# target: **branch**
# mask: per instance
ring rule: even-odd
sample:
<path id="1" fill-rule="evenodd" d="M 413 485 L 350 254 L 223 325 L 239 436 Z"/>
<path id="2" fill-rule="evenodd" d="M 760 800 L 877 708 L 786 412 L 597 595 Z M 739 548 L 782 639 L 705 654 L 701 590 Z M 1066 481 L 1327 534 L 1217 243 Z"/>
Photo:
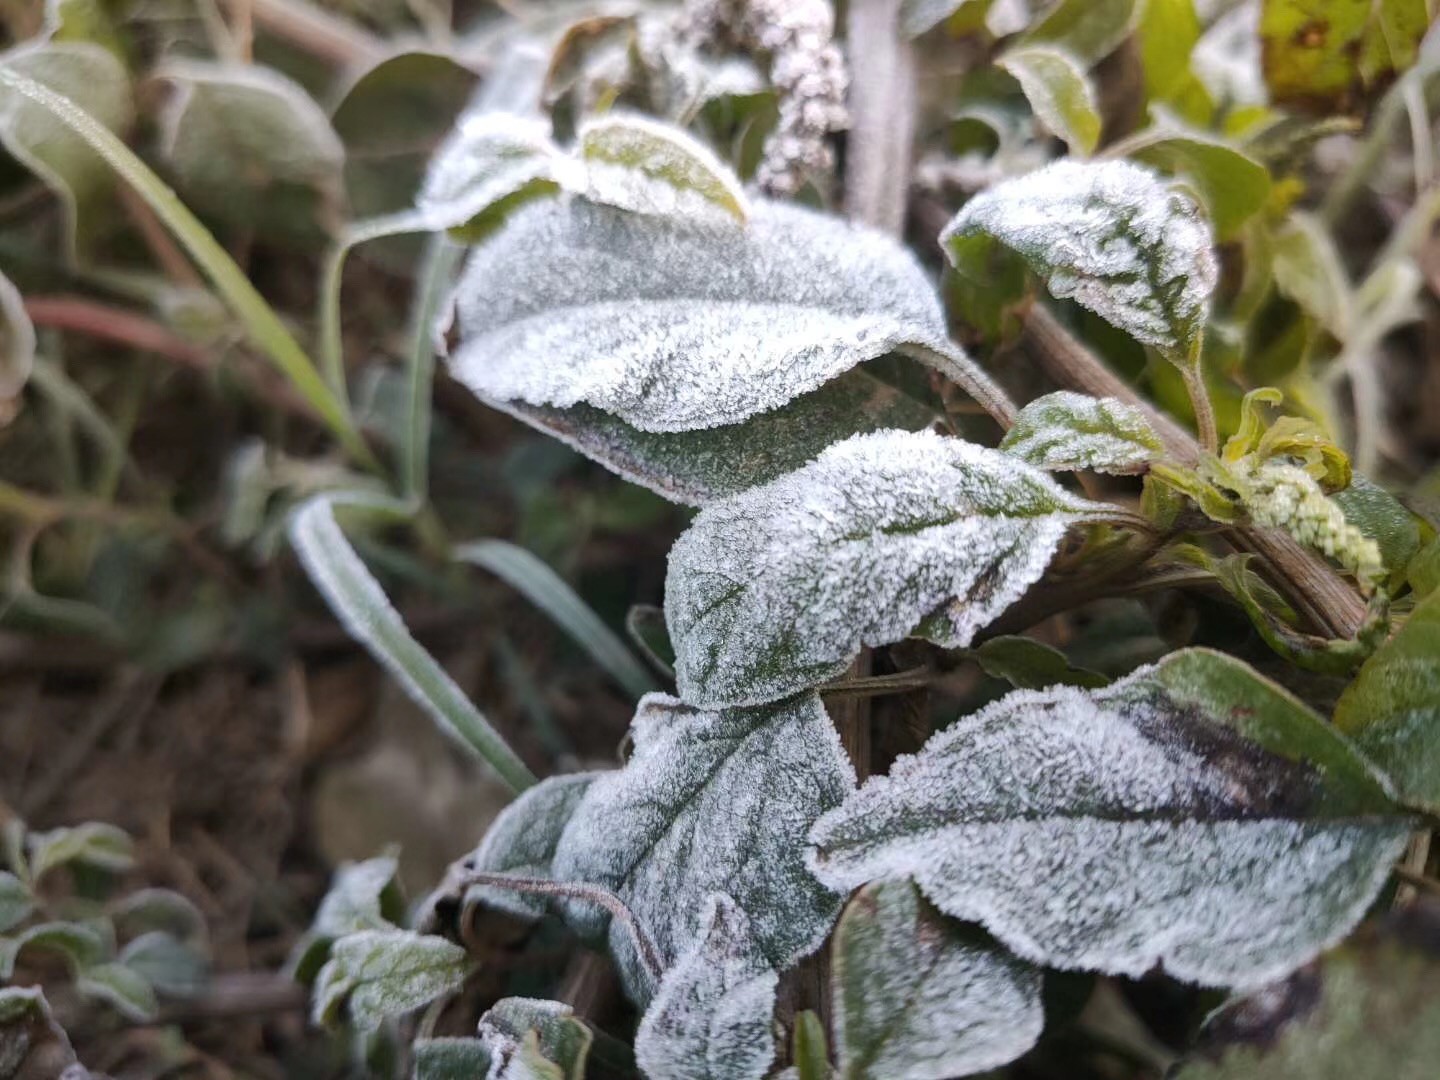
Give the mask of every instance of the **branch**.
<path id="1" fill-rule="evenodd" d="M 234 14 L 238 14 L 312 55 L 341 67 L 367 67 L 379 61 L 389 51 L 383 41 L 351 22 L 314 5 L 307 0 L 222 0 L 223 5 Z"/>

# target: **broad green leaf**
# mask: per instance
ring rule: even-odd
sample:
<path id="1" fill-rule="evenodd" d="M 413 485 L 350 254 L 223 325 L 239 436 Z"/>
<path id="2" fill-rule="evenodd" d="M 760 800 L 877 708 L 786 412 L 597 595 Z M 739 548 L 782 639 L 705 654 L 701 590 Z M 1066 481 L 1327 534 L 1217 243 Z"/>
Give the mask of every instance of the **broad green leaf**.
<path id="1" fill-rule="evenodd" d="M 1424 597 L 1440 588 L 1440 539 L 1433 539 L 1417 551 L 1406 566 L 1406 575 L 1412 589 L 1417 597 Z"/>
<path id="2" fill-rule="evenodd" d="M 290 539 L 313 584 L 320 591 L 344 626 L 396 679 L 415 703 L 427 711 L 441 728 L 490 763 L 505 782 L 517 792 L 535 783 L 535 778 L 510 747 L 429 653 L 412 637 L 381 588 L 350 545 L 334 516 L 337 502 L 396 517 L 396 505 L 356 496 L 339 497 L 327 495 L 314 497 L 295 512 L 290 525 Z"/>
<path id="3" fill-rule="evenodd" d="M 1231 239 L 1246 222 L 1265 206 L 1271 192 L 1270 174 L 1263 164 L 1222 140 L 1202 133 L 1176 130 L 1172 125 L 1154 126 L 1114 148 L 1115 153 L 1182 178 L 1193 187 L 1221 239 Z"/>
<path id="4" fill-rule="evenodd" d="M 590 199 L 633 212 L 690 215 L 712 212 L 717 209 L 743 223 L 748 215 L 748 201 L 735 175 L 710 150 L 686 134 L 682 129 L 638 116 L 611 114 L 586 121 L 577 135 L 577 152 L 586 169 L 586 194 Z"/>
<path id="5" fill-rule="evenodd" d="M 1249 997 L 1229 1002 L 1208 1018 L 1200 1038 L 1202 1051 L 1173 1074 L 1175 1080 L 1336 1080 L 1383 1077 L 1387 1080 L 1432 1080 L 1440 1051 L 1440 926 L 1433 903 L 1402 908 L 1383 923 L 1368 928 L 1288 980 L 1265 987 Z"/>
<path id="6" fill-rule="evenodd" d="M 478 872 L 511 874 L 527 878 L 553 878 L 552 864 L 561 835 L 589 787 L 601 773 L 586 772 L 547 778 L 521 794 L 503 809 L 491 824 L 480 844 L 465 861 L 467 868 Z M 489 905 L 522 917 L 539 919 L 547 910 L 545 898 L 491 886 L 471 886 L 463 896 L 466 904 L 482 901 Z"/>
<path id="7" fill-rule="evenodd" d="M 321 107 L 297 84 L 271 68 L 185 60 L 166 62 L 156 74 L 172 86 L 171 95 L 160 113 L 161 152 L 183 197 L 199 210 L 227 223 L 248 226 L 283 238 L 312 234 L 317 224 L 326 235 L 338 229 L 343 198 L 344 149 Z"/>
<path id="8" fill-rule="evenodd" d="M 1378 776 L 1336 732 L 1290 695 L 1224 654 L 1190 648 L 1100 690 L 1018 691 L 948 728 L 820 820 L 812 833 L 811 865 L 824 883 L 843 890 L 871 881 L 912 878 L 931 901 L 951 916 L 981 923 L 1018 955 L 1046 966 L 1138 976 L 1160 965 L 1174 978 L 1210 985 L 1255 986 L 1292 970 L 1344 936 L 1365 913 L 1404 846 L 1412 823 L 1396 813 Z"/>
<path id="9" fill-rule="evenodd" d="M 464 948 L 443 938 L 393 929 L 363 931 L 338 939 L 316 982 L 312 1011 L 315 1024 L 336 1024 L 344 1009 L 352 1024 L 363 1030 L 375 1029 L 386 1019 L 408 1013 L 459 987 L 472 966 Z"/>
<path id="10" fill-rule="evenodd" d="M 403 917 L 403 904 L 396 879 L 399 864 L 393 856 L 383 856 L 359 862 L 342 865 L 335 873 L 310 927 L 292 949 L 287 968 L 297 981 L 308 984 L 314 981 L 335 940 L 347 934 L 368 930 L 392 929 Z"/>
<path id="11" fill-rule="evenodd" d="M 38 177 L 60 199 L 65 210 L 67 255 L 71 258 L 84 253 L 101 226 L 103 202 L 113 183 L 110 173 L 78 137 L 45 108 L 9 87 L 0 86 L 0 142 L 8 153 Z M 123 131 L 133 121 L 134 111 L 128 74 L 114 55 L 98 45 L 80 42 L 26 44 L 0 55 L 0 65 L 70 99 L 108 130 Z"/>
<path id="12" fill-rule="evenodd" d="M 557 880 L 591 882 L 616 893 L 650 934 L 666 967 L 675 961 L 698 932 L 701 906 L 712 892 L 728 892 L 748 917 L 757 946 L 770 964 L 781 970 L 819 946 L 840 908 L 840 899 L 813 879 L 803 864 L 802 849 L 809 825 L 853 790 L 854 773 L 819 699 L 810 694 L 767 708 L 718 712 L 697 710 L 658 693 L 642 699 L 632 725 L 633 753 L 623 770 L 597 777 L 579 803 L 555 853 L 552 872 Z M 643 1002 L 653 990 L 624 926 L 611 925 L 609 942 L 632 996 Z M 592 906 L 575 906 L 571 914 L 581 932 L 599 935 L 608 917 Z"/>
<path id="13" fill-rule="evenodd" d="M 485 1044 L 474 1038 L 443 1037 L 418 1039 L 413 1045 L 414 1068 L 412 1080 L 479 1080 L 489 1076 L 492 1058 Z"/>
<path id="14" fill-rule="evenodd" d="M 452 553 L 455 559 L 490 571 L 520 592 L 559 626 L 625 691 L 637 698 L 656 689 L 656 682 L 627 645 L 616 635 L 554 570 L 532 553 L 514 544 L 499 540 L 483 540 L 457 546 Z"/>
<path id="15" fill-rule="evenodd" d="M 1412 64 L 1429 21 L 1425 0 L 1262 0 L 1260 23 L 1266 84 L 1277 103 L 1325 112 L 1359 109 L 1369 95 Z"/>
<path id="16" fill-rule="evenodd" d="M 962 647 L 1038 580 L 1070 526 L 1112 518 L 1119 511 L 1069 494 L 1048 475 L 1005 453 L 927 432 L 884 431 L 851 438 L 826 450 L 811 464 L 768 484 L 706 506 L 671 550 L 666 586 L 665 617 L 676 652 L 677 685 L 682 699 L 701 706 L 746 706 L 779 699 L 840 675 L 863 646 L 883 646 L 917 634 L 949 648 Z"/>
<path id="17" fill-rule="evenodd" d="M 490 1076 L 497 1080 L 583 1080 L 593 1034 L 570 1006 L 554 1001 L 514 997 L 501 999 L 481 1017 L 478 1027 L 479 1038 L 488 1050 L 492 1063 Z"/>
<path id="18" fill-rule="evenodd" d="M 57 1075 L 57 1071 L 66 1066 L 62 1075 L 68 1080 L 90 1080 L 92 1074 L 83 1071 L 78 1073 L 73 1049 L 63 1029 L 55 1020 L 41 987 L 0 987 L 0 1069 L 7 1078 L 13 1077 L 17 1080 L 29 1080 L 31 1067 L 48 1071 L 41 1075 Z"/>
<path id="19" fill-rule="evenodd" d="M 1192 54 L 1201 37 L 1201 25 L 1193 0 L 1147 0 L 1143 7 L 1136 30 L 1144 71 L 1146 95 L 1151 104 L 1160 103 L 1173 109 L 1189 123 L 1207 125 L 1213 110 L 1208 91 L 1192 69 Z"/>
<path id="20" fill-rule="evenodd" d="M 179 893 L 163 888 L 145 888 L 127 894 L 110 904 L 107 910 L 120 936 L 125 939 L 133 938 L 152 931 L 164 931 L 182 942 L 202 945 L 208 937 L 204 916 L 192 902 Z"/>
<path id="21" fill-rule="evenodd" d="M 1322 223 L 1312 215 L 1295 210 L 1275 230 L 1271 241 L 1273 274 L 1277 289 L 1297 304 L 1342 342 L 1350 337 L 1354 315 L 1354 301 L 1352 289 L 1333 239 Z"/>
<path id="22" fill-rule="evenodd" d="M 862 362 L 895 351 L 907 351 L 940 368 L 997 415 L 1008 415 L 1008 403 L 983 373 L 948 342 L 943 314 L 921 268 L 907 252 L 882 235 L 791 205 L 756 201 L 747 224 L 633 214 L 574 197 L 525 206 L 472 258 L 456 290 L 460 344 L 450 359 L 451 374 L 486 401 L 563 408 L 587 403 L 643 431 L 669 432 L 726 426 L 779 407 Z"/>
<path id="23" fill-rule="evenodd" d="M 1208 227 L 1190 201 L 1146 169 L 1121 160 L 1083 164 L 1064 160 L 1019 178 L 1002 181 L 970 200 L 941 234 L 941 243 L 959 273 L 983 282 L 992 246 L 1000 244 L 1019 253 L 1055 296 L 1077 302 L 1183 367 L 1198 346 L 1218 272 Z"/>
<path id="24" fill-rule="evenodd" d="M 830 1065 L 828 1041 L 824 1026 L 816 1012 L 812 1010 L 805 1010 L 796 1016 L 793 1028 L 791 1054 L 794 1064 L 791 1069 L 780 1074 L 780 1080 L 830 1080 L 832 1073 Z"/>
<path id="25" fill-rule="evenodd" d="M 832 949 L 835 1041 L 840 1080 L 884 1077 L 888 1080 L 940 1080 L 977 1073 L 1006 1064 L 1027 1051 L 1039 1037 L 1043 1024 L 1040 971 L 1006 953 L 982 932 L 953 923 L 931 910 L 908 881 L 869 884 L 853 897 L 836 927 Z"/>
<path id="26" fill-rule="evenodd" d="M 0 934 L 8 931 L 26 919 L 34 909 L 34 898 L 28 886 L 13 874 L 6 871 L 0 871 Z"/>
<path id="27" fill-rule="evenodd" d="M 1086 156 L 1093 153 L 1099 141 L 1102 124 L 1093 90 L 1080 64 L 1062 49 L 1045 46 L 1031 46 L 1010 49 L 996 63 L 1018 80 L 1036 116 L 1047 130 L 1067 143 L 1072 154 Z"/>
<path id="28" fill-rule="evenodd" d="M 773 1021 L 779 977 L 751 936 L 750 919 L 728 895 L 717 893 L 707 898 L 695 942 L 665 975 L 641 1022 L 635 1041 L 636 1061 L 645 1074 L 652 1077 L 683 1077 L 687 1080 L 764 1080 L 776 1055 Z"/>
<path id="29" fill-rule="evenodd" d="M 661 433 L 643 431 L 590 405 L 580 404 L 564 409 L 500 401 L 491 403 L 608 467 L 616 473 L 675 502 L 699 506 L 759 485 L 804 465 L 830 445 L 850 435 L 889 428 L 920 431 L 939 419 L 935 410 L 862 369 L 856 367 L 786 404 L 738 423 L 696 431 Z"/>
<path id="30" fill-rule="evenodd" d="M 974 659 L 989 676 L 1005 680 L 1018 689 L 1040 689 L 1062 685 L 1099 689 L 1111 681 L 1101 673 L 1073 666 L 1061 651 L 1030 638 L 1009 635 L 989 639 L 973 651 Z"/>
<path id="31" fill-rule="evenodd" d="M 150 982 L 140 973 L 119 962 L 98 965 L 81 971 L 76 980 L 76 989 L 82 996 L 105 1002 L 128 1019 L 140 1023 L 152 1022 L 158 1014 L 159 1005 Z"/>
<path id="32" fill-rule="evenodd" d="M 34 326 L 25 309 L 22 296 L 7 276 L 0 274 L 0 426 L 8 423 L 19 409 L 19 399 L 29 378 L 34 365 L 36 340 Z"/>
<path id="33" fill-rule="evenodd" d="M 77 972 L 103 962 L 113 950 L 113 940 L 96 924 L 77 922 L 48 922 L 31 926 L 8 940 L 0 939 L 0 981 L 8 980 L 12 976 L 15 963 L 22 952 L 32 949 L 53 953 L 63 957 L 72 971 Z"/>
<path id="34" fill-rule="evenodd" d="M 1059 471 L 1091 470 L 1115 474 L 1143 472 L 1150 463 L 1163 455 L 1163 445 L 1141 410 L 1112 398 L 1096 398 L 1061 390 L 1036 399 L 1023 408 L 1000 444 L 1000 449 L 1040 469 Z"/>
<path id="35" fill-rule="evenodd" d="M 164 931 L 153 931 L 141 935 L 126 944 L 118 956 L 118 964 L 139 976 L 148 985 L 161 993 L 176 997 L 183 997 L 197 994 L 204 986 L 209 972 L 208 956 Z"/>
<path id="36" fill-rule="evenodd" d="M 900 25 L 903 32 L 910 37 L 917 37 L 966 8 L 985 10 L 994 0 L 900 0 Z"/>
<path id="37" fill-rule="evenodd" d="M 563 186 L 579 188 L 584 180 L 574 176 L 573 165 L 551 141 L 548 125 L 538 119 L 501 112 L 471 112 L 464 116 L 433 157 L 414 205 L 425 228 L 457 230 L 479 237 L 500 223 L 505 213 L 529 199 L 555 193 Z"/>
<path id="38" fill-rule="evenodd" d="M 1021 40 L 1024 45 L 1046 44 L 1062 48 L 1078 58 L 1087 66 L 1093 65 L 1114 50 L 1129 33 L 1135 16 L 1136 0 L 1060 0 L 1051 10 L 1023 35 Z"/>
<path id="39" fill-rule="evenodd" d="M 1420 547 L 1420 529 L 1418 520 L 1402 503 L 1387 491 L 1363 475 L 1354 474 L 1348 487 L 1331 496 L 1340 506 L 1348 522 L 1360 529 L 1363 534 L 1376 542 L 1385 568 L 1392 572 L 1403 570 Z"/>
<path id="40" fill-rule="evenodd" d="M 91 822 L 77 826 L 30 834 L 27 842 L 30 855 L 30 873 L 32 880 L 38 881 L 51 870 L 71 862 L 77 862 L 115 872 L 123 872 L 133 865 L 133 841 L 124 831 L 115 826 L 98 822 Z"/>
<path id="41" fill-rule="evenodd" d="M 1391 777 L 1401 800 L 1431 812 L 1440 812 L 1440 593 L 1432 593 L 1418 604 L 1398 633 L 1371 656 L 1338 701 L 1334 718 L 1336 726 Z"/>

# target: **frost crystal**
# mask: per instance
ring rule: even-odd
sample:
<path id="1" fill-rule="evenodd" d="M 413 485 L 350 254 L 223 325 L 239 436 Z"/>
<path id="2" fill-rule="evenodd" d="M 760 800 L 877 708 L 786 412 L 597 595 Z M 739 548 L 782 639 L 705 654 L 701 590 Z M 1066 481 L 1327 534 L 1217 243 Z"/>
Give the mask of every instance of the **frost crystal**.
<path id="1" fill-rule="evenodd" d="M 835 931 L 833 949 L 836 1052 L 841 1080 L 883 1077 L 887 1080 L 938 1080 L 981 1072 L 1007 1063 L 1027 1051 L 1039 1037 L 1043 1024 L 1040 972 L 1006 952 L 981 931 L 956 925 L 924 906 L 913 885 L 905 881 L 871 884 L 860 891 L 848 906 Z"/>
<path id="2" fill-rule="evenodd" d="M 854 773 L 818 697 L 811 694 L 770 708 L 728 712 L 694 710 L 667 696 L 652 693 L 641 700 L 632 727 L 634 753 L 624 769 L 595 779 L 562 837 L 552 868 L 557 880 L 596 883 L 617 894 L 651 934 L 666 966 L 693 942 L 704 900 L 714 891 L 728 892 L 749 917 L 757 947 L 772 965 L 782 969 L 820 945 L 840 908 L 840 898 L 816 882 L 804 865 L 803 849 L 808 829 L 823 812 L 838 805 L 854 787 Z M 610 945 L 633 996 L 643 999 L 650 991 L 626 929 L 617 924 L 610 929 Z M 571 913 L 580 931 L 601 932 L 607 917 L 591 905 L 574 904 Z"/>
<path id="3" fill-rule="evenodd" d="M 593 1035 L 589 1028 L 576 1017 L 571 1006 L 551 1000 L 512 997 L 499 1000 L 480 1018 L 477 1036 L 491 1059 L 486 1080 L 583 1080 Z"/>
<path id="4" fill-rule="evenodd" d="M 707 899 L 696 942 L 666 975 L 640 1025 L 635 1042 L 636 1061 L 646 1076 L 662 1080 L 761 1080 L 767 1074 L 776 1052 L 772 1022 L 779 976 L 754 943 L 746 915 L 727 894 L 714 894 Z"/>
<path id="5" fill-rule="evenodd" d="M 1048 475 L 1002 452 L 928 432 L 885 431 L 847 438 L 788 476 L 707 506 L 671 550 L 665 602 L 667 625 L 677 653 L 676 673 L 681 698 L 698 705 L 740 706 L 772 701 L 840 674 L 862 646 L 882 646 L 919 632 L 947 647 L 963 647 L 1040 577 L 1068 526 L 1110 517 L 1114 509 L 1070 495 Z"/>
<path id="6" fill-rule="evenodd" d="M 1081 164 L 1067 160 L 998 184 L 970 200 L 943 232 L 940 239 L 957 268 L 978 273 L 977 260 L 992 240 L 1018 252 L 1043 279 L 1054 296 L 1073 300 L 1177 362 L 1184 362 L 1203 325 L 1218 273 L 1209 228 L 1192 202 L 1144 168 L 1121 160 Z"/>
<path id="7" fill-rule="evenodd" d="M 1378 544 L 1356 526 L 1348 522 L 1340 505 L 1326 495 L 1319 482 L 1305 469 L 1282 460 L 1272 459 L 1257 463 L 1248 456 L 1232 469 L 1242 488 L 1245 504 L 1255 524 L 1284 529 L 1304 545 L 1314 548 L 1353 572 L 1366 588 L 1371 588 L 1384 578 L 1385 569 Z"/>
<path id="8" fill-rule="evenodd" d="M 950 374 L 983 402 L 1004 397 L 947 339 L 943 312 L 921 269 L 906 251 L 879 234 L 794 206 L 756 202 L 747 226 L 627 213 L 573 197 L 524 206 L 471 260 L 456 292 L 461 344 L 449 363 L 454 376 L 486 401 L 566 408 L 582 402 L 613 414 L 637 429 L 654 432 L 693 430 L 736 423 L 815 389 L 855 365 L 908 345 L 944 355 Z"/>
<path id="9" fill-rule="evenodd" d="M 1142 471 L 1163 452 L 1162 443 L 1141 411 L 1112 398 L 1098 399 L 1063 390 L 1037 399 L 1022 409 L 999 448 L 1037 467 L 1051 471 L 1087 469 L 1105 473 L 1122 474 Z"/>
<path id="10" fill-rule="evenodd" d="M 578 151 L 587 171 L 585 194 L 594 201 L 636 212 L 696 216 L 714 214 L 717 209 L 743 223 L 748 213 L 747 200 L 734 173 L 708 149 L 676 127 L 637 116 L 611 115 L 586 122 L 578 134 Z"/>
<path id="11" fill-rule="evenodd" d="M 566 158 L 550 139 L 548 125 L 534 118 L 489 111 L 465 114 L 433 157 L 415 204 L 430 229 L 460 228 L 506 197 L 512 197 L 537 184 L 583 187 L 583 174 L 576 163 Z"/>
<path id="12" fill-rule="evenodd" d="M 1137 976 L 1160 964 L 1174 977 L 1214 985 L 1253 985 L 1288 972 L 1343 936 L 1365 912 L 1404 845 L 1410 822 L 1396 816 L 1372 772 L 1321 719 L 1229 657 L 1190 649 L 1101 690 L 1018 691 L 942 732 L 816 824 L 811 863 L 821 880 L 838 889 L 909 876 L 947 914 L 981 923 L 1019 955 L 1049 966 Z"/>

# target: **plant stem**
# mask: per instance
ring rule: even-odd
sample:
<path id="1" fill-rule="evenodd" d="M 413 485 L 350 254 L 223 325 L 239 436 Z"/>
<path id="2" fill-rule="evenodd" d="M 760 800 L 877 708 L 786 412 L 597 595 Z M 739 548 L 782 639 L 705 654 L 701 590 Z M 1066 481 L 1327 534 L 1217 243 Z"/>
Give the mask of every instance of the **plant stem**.
<path id="1" fill-rule="evenodd" d="M 1209 454 L 1215 454 L 1218 450 L 1218 434 L 1216 420 L 1200 361 L 1200 340 L 1198 338 L 1188 363 L 1180 369 L 1186 390 L 1195 415 L 1196 428 L 1202 448 Z"/>
<path id="2" fill-rule="evenodd" d="M 898 236 L 904 223 L 916 113 L 915 65 L 912 46 L 898 25 L 900 0 L 850 0 L 845 28 L 852 68 L 849 101 L 851 124 L 847 140 L 845 179 L 845 204 L 847 216 Z"/>
<path id="3" fill-rule="evenodd" d="M 303 0 L 220 0 L 234 14 L 240 14 L 274 34 L 313 56 L 342 67 L 369 67 L 386 55 L 387 47 L 383 41 L 350 21 Z"/>

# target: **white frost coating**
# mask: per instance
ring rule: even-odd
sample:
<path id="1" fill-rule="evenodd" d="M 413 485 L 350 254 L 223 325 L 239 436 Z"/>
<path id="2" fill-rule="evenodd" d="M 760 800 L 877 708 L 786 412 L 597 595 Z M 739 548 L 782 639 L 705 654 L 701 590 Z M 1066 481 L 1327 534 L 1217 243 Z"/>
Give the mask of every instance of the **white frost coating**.
<path id="1" fill-rule="evenodd" d="M 1218 275 L 1209 227 L 1193 203 L 1145 168 L 1123 161 L 1081 163 L 1065 160 L 989 188 L 967 203 L 941 234 L 941 242 L 951 254 L 978 236 L 987 236 L 1018 252 L 1043 279 L 1056 297 L 1074 300 L 1138 339 L 1182 363 L 1202 328 Z"/>
<path id="2" fill-rule="evenodd" d="M 696 942 L 665 976 L 638 1029 L 635 1042 L 636 1060 L 644 1074 L 654 1080 L 763 1080 L 777 1052 L 772 1022 L 779 976 L 753 942 L 748 917 L 728 895 L 714 894 L 707 899 Z"/>
<path id="3" fill-rule="evenodd" d="M 1254 986 L 1291 971 L 1343 936 L 1364 913 L 1402 849 L 1411 823 L 1393 816 L 1336 816 L 1347 795 L 1336 791 L 1337 776 L 1267 753 L 1223 724 L 1222 706 L 1207 687 L 1197 701 L 1181 684 L 1166 686 L 1156 668 L 1145 668 L 1103 690 L 1018 691 L 942 732 L 821 820 L 812 832 L 811 864 L 822 881 L 836 888 L 909 877 L 947 914 L 982 923 L 1017 954 L 1048 966 L 1137 976 L 1160 964 L 1174 977 L 1209 985 Z M 1318 717 L 1309 738 L 1334 745 Z"/>
<path id="4" fill-rule="evenodd" d="M 432 158 L 415 205 L 429 229 L 440 230 L 461 227 L 505 197 L 512 196 L 533 183 L 545 181 L 574 189 L 583 188 L 583 177 L 574 162 L 565 157 L 550 139 L 548 125 L 533 118 L 498 112 L 485 112 L 465 114 Z"/>
<path id="5" fill-rule="evenodd" d="M 661 693 L 642 698 L 631 728 L 635 750 L 623 770 L 596 778 L 566 827 L 552 865 L 557 880 L 596 883 L 617 894 L 651 935 L 666 967 L 694 941 L 704 900 L 714 891 L 728 892 L 748 915 L 756 944 L 771 965 L 781 970 L 820 945 L 839 910 L 841 898 L 816 882 L 804 865 L 803 848 L 810 825 L 854 790 L 854 771 L 817 696 L 811 694 L 770 708 L 728 712 L 696 711 Z M 652 990 L 625 927 L 612 924 L 609 944 L 632 996 L 643 1001 Z M 608 920 L 594 905 L 569 904 L 572 919 L 583 933 L 600 934 Z"/>
<path id="6" fill-rule="evenodd" d="M 1010 1062 L 1033 1047 L 1044 1025 L 1040 971 L 1009 954 L 981 931 L 958 926 L 923 909 L 914 886 L 907 881 L 869 884 L 847 906 L 835 932 L 832 949 L 835 1040 L 840 1079 L 939 1080 L 981 1072 Z"/>
<path id="7" fill-rule="evenodd" d="M 773 701 L 839 675 L 862 646 L 889 645 L 917 631 L 949 648 L 963 647 L 1040 577 L 1069 525 L 1113 517 L 1114 509 L 1070 495 L 1045 473 L 999 451 L 933 433 L 890 431 L 854 436 L 825 450 L 812 463 L 774 481 L 707 506 L 672 548 L 666 585 L 665 618 L 677 654 L 676 673 L 681 698 L 699 706 L 741 706 Z"/>
<path id="8" fill-rule="evenodd" d="M 417 1009 L 458 986 L 472 966 L 465 948 L 443 938 L 404 930 L 364 930 L 341 938 L 334 945 L 330 957 L 317 977 L 313 1005 L 313 1018 L 316 1023 L 333 1023 L 344 1005 L 354 1026 L 363 1030 L 373 1030 L 386 1019 Z"/>
<path id="9" fill-rule="evenodd" d="M 623 209 L 642 213 L 699 216 L 722 214 L 743 223 L 750 211 L 738 177 L 706 147 L 677 127 L 639 116 L 612 114 L 585 122 L 577 137 L 577 150 L 585 166 L 587 198 Z"/>
<path id="10" fill-rule="evenodd" d="M 511 997 L 496 1002 L 480 1019 L 476 1034 L 491 1058 L 486 1080 L 583 1080 L 589 1051 L 593 1036 L 589 1028 L 576 1016 L 572 1007 L 560 1002 L 542 999 Z"/>
<path id="11" fill-rule="evenodd" d="M 588 772 L 549 778 L 523 792 L 497 816 L 469 860 L 469 869 L 480 872 L 505 873 L 534 878 L 552 878 L 551 864 L 559 839 L 580 800 L 599 772 Z M 466 903 L 478 901 L 522 917 L 539 918 L 548 910 L 545 898 L 490 886 L 474 886 L 466 892 Z"/>
<path id="12" fill-rule="evenodd" d="M 1141 410 L 1112 398 L 1096 398 L 1062 390 L 1034 400 L 1020 411 L 1013 425 L 1000 444 L 1001 449 L 1039 468 L 1052 471 L 1085 469 L 1114 474 L 1139 473 L 1163 454 L 1163 445 Z"/>
<path id="13" fill-rule="evenodd" d="M 949 373 L 982 402 L 1004 401 L 1004 395 L 948 342 L 943 313 L 925 274 L 907 251 L 878 233 L 791 205 L 756 201 L 744 229 L 732 223 L 633 214 L 573 198 L 534 203 L 517 211 L 500 232 L 474 254 L 455 292 L 461 342 L 450 360 L 451 374 L 485 400 L 568 407 L 582 402 L 616 415 L 637 429 L 654 432 L 694 430 L 736 423 L 814 389 L 855 365 L 909 344 L 940 353 L 955 366 Z"/>

